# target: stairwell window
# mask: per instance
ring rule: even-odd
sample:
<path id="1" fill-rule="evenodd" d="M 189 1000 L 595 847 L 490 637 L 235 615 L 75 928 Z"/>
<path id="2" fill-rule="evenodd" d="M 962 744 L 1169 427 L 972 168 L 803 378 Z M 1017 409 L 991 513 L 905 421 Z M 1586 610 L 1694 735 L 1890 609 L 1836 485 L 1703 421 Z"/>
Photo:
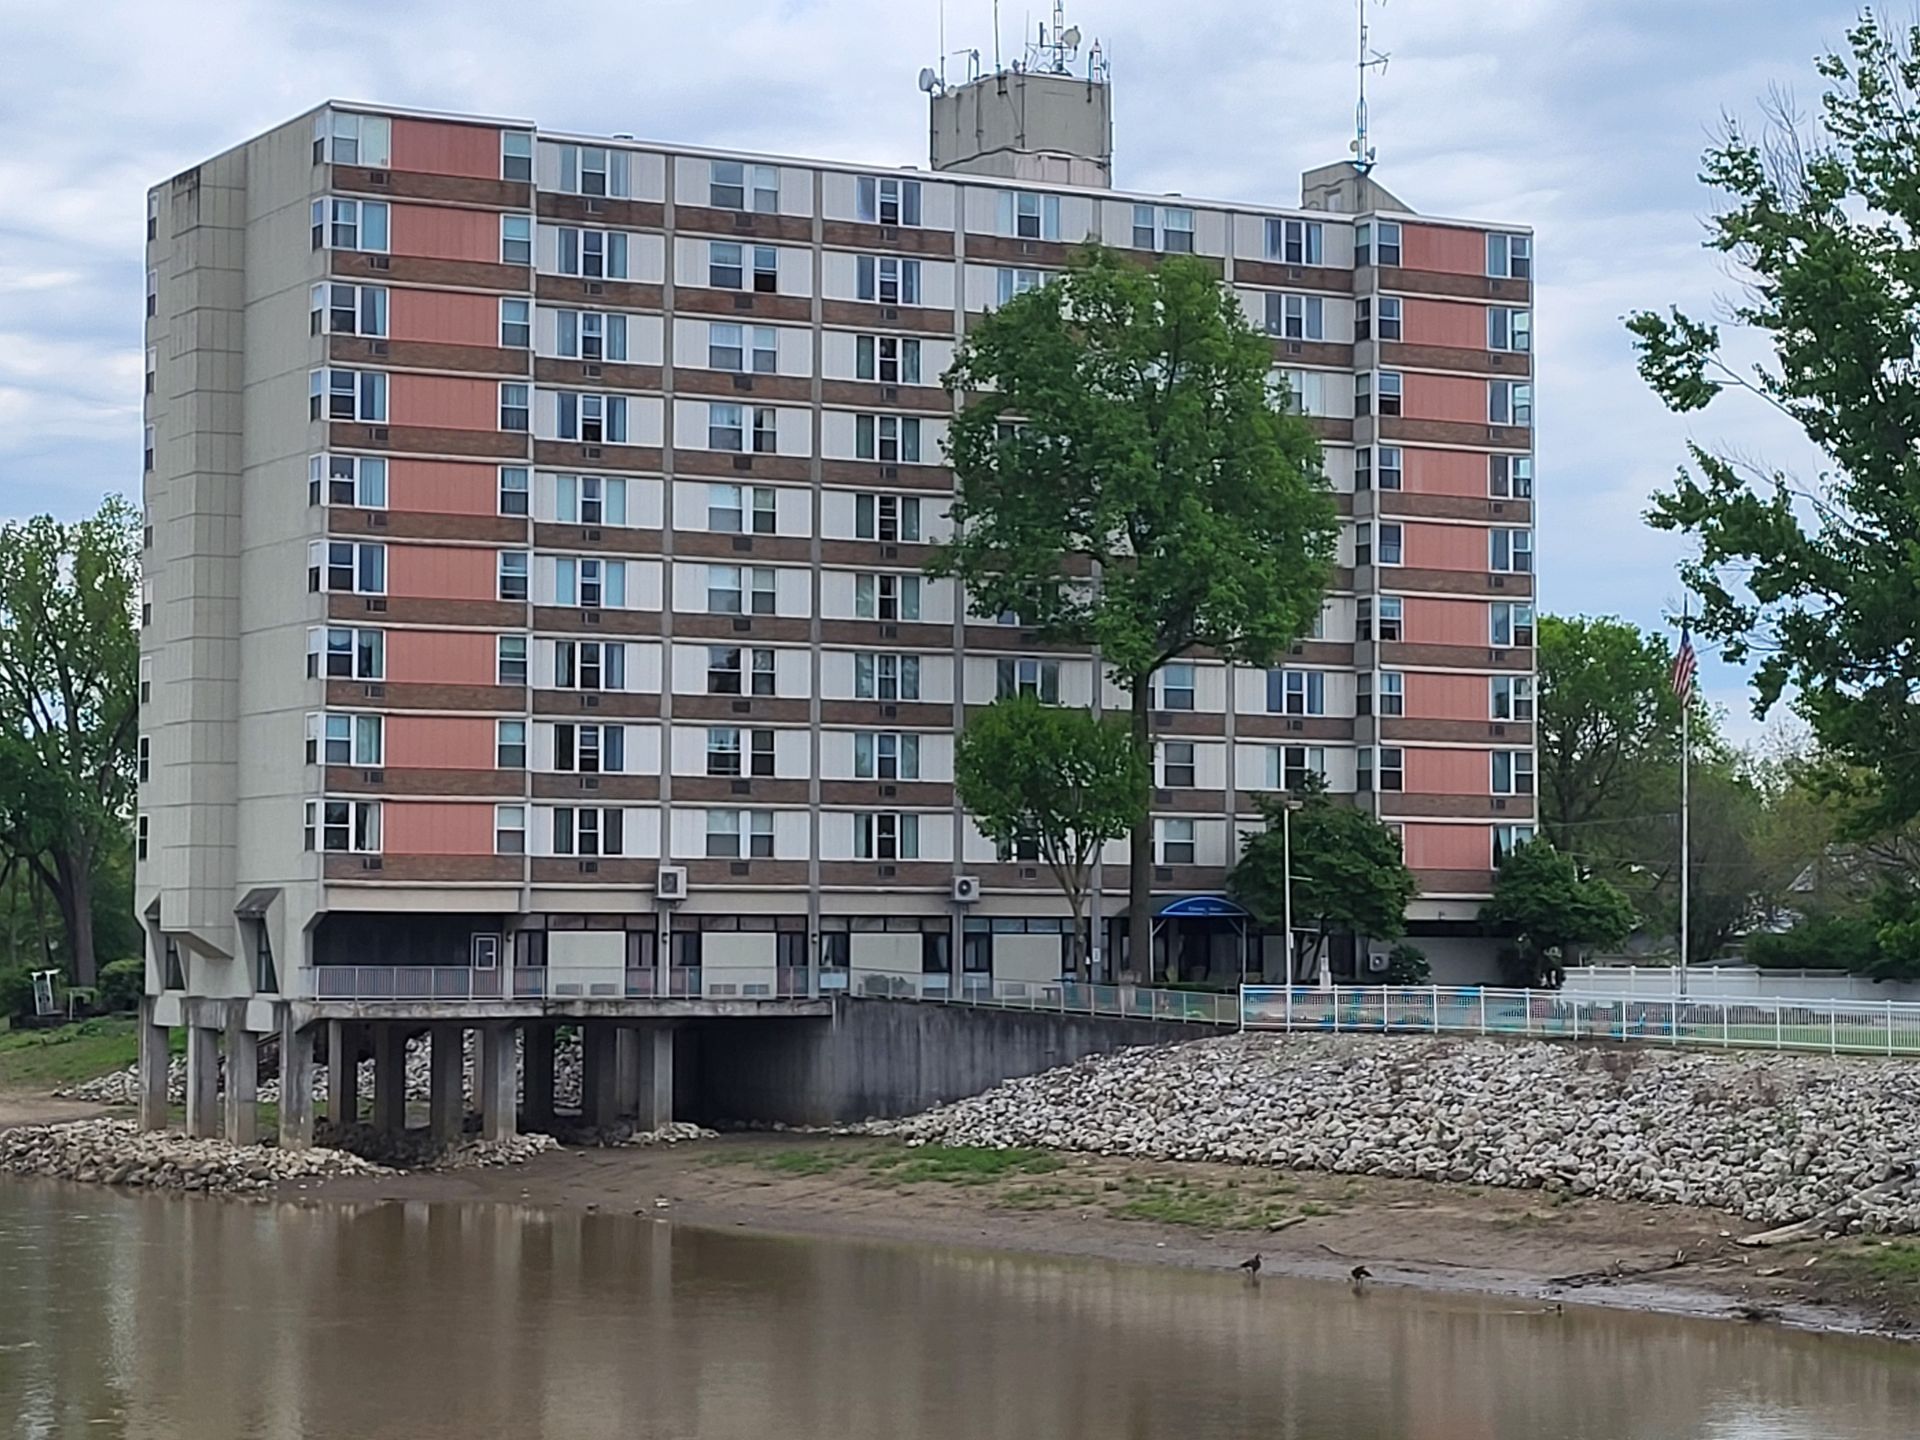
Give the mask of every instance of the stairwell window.
<path id="1" fill-rule="evenodd" d="M 1534 679 L 1530 676 L 1495 676 L 1490 678 L 1490 718 L 1496 721 L 1529 722 L 1534 719 Z"/>
<path id="2" fill-rule="evenodd" d="M 328 852 L 379 853 L 381 846 L 381 805 L 378 801 L 312 800 L 304 802 L 303 847 L 308 851 L 319 849 Z"/>
<path id="3" fill-rule="evenodd" d="M 1156 864 L 1166 866 L 1195 864 L 1195 823 L 1192 819 L 1178 818 L 1163 818 L 1156 821 Z"/>
<path id="4" fill-rule="evenodd" d="M 1496 528 L 1489 532 L 1489 569 L 1497 573 L 1530 573 L 1532 569 L 1532 536 L 1529 530 Z"/>
<path id="5" fill-rule="evenodd" d="M 1499 233 L 1490 233 L 1487 237 L 1487 275 L 1497 278 L 1529 279 L 1531 275 L 1531 237 L 1526 235 Z"/>
<path id="6" fill-rule="evenodd" d="M 587 279 L 628 279 L 628 236 L 622 232 L 560 226 L 556 232 L 556 260 L 559 273 Z"/>
<path id="7" fill-rule="evenodd" d="M 863 813 L 855 815 L 855 855 L 857 859 L 886 861 L 918 859 L 919 855 L 918 815 L 891 812 Z"/>
<path id="8" fill-rule="evenodd" d="M 919 305 L 921 295 L 921 264 L 918 260 L 864 255 L 856 258 L 856 295 L 859 300 L 891 305 Z"/>
<path id="9" fill-rule="evenodd" d="M 1288 264 L 1317 266 L 1323 264 L 1323 229 L 1320 222 L 1291 219 L 1269 218 L 1265 226 L 1265 250 L 1268 259 Z"/>
<path id="10" fill-rule="evenodd" d="M 711 208 L 770 214 L 779 212 L 780 176 L 778 167 L 737 161 L 713 160 L 710 164 L 709 203 Z"/>
<path id="11" fill-rule="evenodd" d="M 315 163 L 343 164 L 376 169 L 390 168 L 391 159 L 391 122 L 389 117 L 357 114 L 328 110 L 316 115 L 313 155 Z"/>
<path id="12" fill-rule="evenodd" d="M 389 249 L 389 207 L 387 202 L 326 197 L 312 201 L 310 211 L 312 248 L 369 253 L 387 253 Z"/>
<path id="13" fill-rule="evenodd" d="M 1060 196 L 1021 191 L 1001 191 L 998 202 L 998 233 L 1004 236 L 1033 240 L 1058 241 L 1061 235 Z"/>
<path id="14" fill-rule="evenodd" d="M 1491 790 L 1493 794 L 1503 796 L 1530 795 L 1534 794 L 1534 760 L 1531 750 L 1495 750 L 1491 756 Z"/>
<path id="15" fill-rule="evenodd" d="M 857 206 L 859 220 L 889 226 L 917 227 L 921 225 L 921 186 L 919 181 L 894 177 L 863 177 L 857 181 Z"/>
<path id="16" fill-rule="evenodd" d="M 630 157 L 625 151 L 603 147 L 572 145 L 560 145 L 560 188 L 563 192 L 595 197 L 628 197 L 630 193 Z"/>

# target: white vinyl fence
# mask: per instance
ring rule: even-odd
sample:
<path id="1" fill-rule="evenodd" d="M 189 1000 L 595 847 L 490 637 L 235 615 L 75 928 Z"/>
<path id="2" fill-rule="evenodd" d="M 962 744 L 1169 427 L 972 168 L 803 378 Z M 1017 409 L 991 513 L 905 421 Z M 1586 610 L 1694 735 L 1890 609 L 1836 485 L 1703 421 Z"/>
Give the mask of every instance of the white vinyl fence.
<path id="1" fill-rule="evenodd" d="M 1920 1002 L 1920 984 L 1892 981 L 1881 982 L 1835 970 L 1765 969 L 1748 965 L 1721 964 L 1690 966 L 1684 972 L 1674 966 L 1597 965 L 1570 967 L 1566 972 L 1564 989 L 1587 994 L 1705 997 L 1851 1001 L 1859 1003 Z"/>

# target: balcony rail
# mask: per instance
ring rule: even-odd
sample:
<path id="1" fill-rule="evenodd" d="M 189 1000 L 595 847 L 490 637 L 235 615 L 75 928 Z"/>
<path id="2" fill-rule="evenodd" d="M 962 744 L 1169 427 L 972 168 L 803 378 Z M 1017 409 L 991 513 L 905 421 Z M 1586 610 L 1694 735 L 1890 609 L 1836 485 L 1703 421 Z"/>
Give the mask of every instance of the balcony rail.
<path id="1" fill-rule="evenodd" d="M 655 967 L 632 967 L 619 972 L 605 967 L 556 966 L 483 969 L 461 966 L 324 966 L 312 967 L 314 998 L 324 1000 L 443 1002 L 615 1000 L 663 997 L 730 999 L 782 999 L 808 996 L 808 973 L 804 966 L 740 970 L 673 967 L 664 972 Z"/>

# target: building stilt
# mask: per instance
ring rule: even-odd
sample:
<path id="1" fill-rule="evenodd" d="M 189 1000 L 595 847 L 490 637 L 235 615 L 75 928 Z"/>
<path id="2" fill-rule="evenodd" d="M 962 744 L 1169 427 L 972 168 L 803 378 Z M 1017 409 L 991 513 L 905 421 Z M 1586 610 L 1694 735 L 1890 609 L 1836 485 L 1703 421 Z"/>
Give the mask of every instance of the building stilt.
<path id="1" fill-rule="evenodd" d="M 219 1030 L 193 1022 L 190 1016 L 187 1031 L 187 1074 L 186 1115 L 187 1133 L 194 1138 L 215 1138 L 220 1134 L 221 1120 L 219 1109 Z"/>
<path id="2" fill-rule="evenodd" d="M 434 1140 L 441 1145 L 457 1141 L 463 1132 L 465 1115 L 465 1029 L 460 1024 L 435 1024 L 430 1031 L 429 1127 Z"/>
<path id="3" fill-rule="evenodd" d="M 511 1140 L 517 1135 L 517 1108 L 518 1072 L 516 1049 L 516 1026 L 506 1022 L 493 1022 L 480 1027 L 479 1036 L 481 1085 L 479 1093 L 483 1139 L 496 1142 Z"/>
<path id="4" fill-rule="evenodd" d="M 306 1149 L 312 1145 L 314 1136 L 313 1078 L 315 1041 L 315 1027 L 295 1025 L 291 1017 L 291 1007 L 283 1007 L 280 1038 L 279 1146 L 285 1150 Z"/>
<path id="5" fill-rule="evenodd" d="M 169 1123 L 170 1077 L 171 1058 L 168 1029 L 154 1022 L 157 997 L 149 995 L 141 999 L 139 1026 L 139 1126 L 145 1130 L 165 1130 Z"/>

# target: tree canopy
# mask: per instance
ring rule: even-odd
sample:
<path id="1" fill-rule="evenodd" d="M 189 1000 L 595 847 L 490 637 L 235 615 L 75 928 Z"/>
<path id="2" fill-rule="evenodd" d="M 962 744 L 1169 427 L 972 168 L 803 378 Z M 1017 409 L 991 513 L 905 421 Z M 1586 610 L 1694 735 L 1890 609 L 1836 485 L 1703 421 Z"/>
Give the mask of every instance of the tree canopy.
<path id="1" fill-rule="evenodd" d="M 1619 890 L 1605 880 L 1583 876 L 1573 859 L 1555 849 L 1547 840 L 1518 845 L 1505 858 L 1495 878 L 1493 898 L 1481 909 L 1480 922 L 1494 934 L 1507 936 L 1514 942 L 1515 978 L 1528 985 L 1556 984 L 1570 952 L 1578 947 L 1618 945 L 1631 932 L 1635 918 L 1633 908 Z"/>
<path id="2" fill-rule="evenodd" d="M 1310 627 L 1330 576 L 1338 525 L 1314 433 L 1271 384 L 1272 344 L 1251 328 L 1232 289 L 1200 258 L 1170 257 L 1151 270 L 1096 245 L 1044 285 L 1013 297 L 970 330 L 944 383 L 962 400 L 947 442 L 956 478 L 955 533 L 929 568 L 961 579 L 975 615 L 1018 614 L 1023 627 L 1045 640 L 1097 647 L 1111 678 L 1131 696 L 1135 743 L 1147 753 L 1149 679 L 1158 668 L 1199 648 L 1248 664 L 1269 664 Z M 1152 821 L 1144 813 L 1132 834 L 1130 927 L 1136 966 L 1151 925 Z"/>
<path id="3" fill-rule="evenodd" d="M 1073 970 L 1084 980 L 1088 972 L 1084 917 L 1092 866 L 1104 842 L 1128 834 L 1148 806 L 1150 766 L 1124 723 L 1096 718 L 1089 710 L 1042 705 L 1034 696 L 1020 696 L 998 701 L 970 718 L 955 747 L 955 778 L 958 795 L 984 836 L 1009 852 L 1028 845 L 1048 868 L 1069 904 L 1074 922 L 1071 940 Z"/>

